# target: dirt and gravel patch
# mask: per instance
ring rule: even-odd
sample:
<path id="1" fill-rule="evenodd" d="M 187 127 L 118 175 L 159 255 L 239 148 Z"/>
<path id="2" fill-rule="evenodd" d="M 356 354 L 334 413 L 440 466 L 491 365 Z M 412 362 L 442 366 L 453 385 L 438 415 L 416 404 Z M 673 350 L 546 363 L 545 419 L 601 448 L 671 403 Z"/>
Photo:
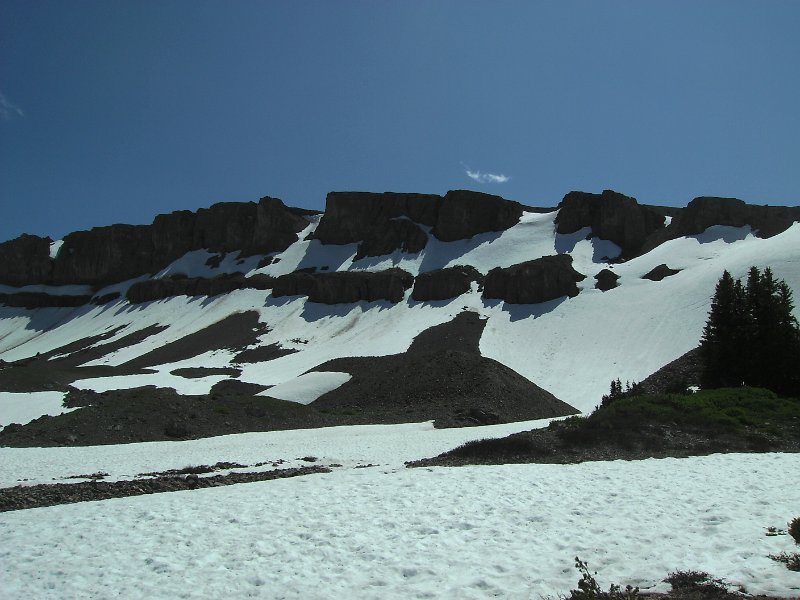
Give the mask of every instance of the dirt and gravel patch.
<path id="1" fill-rule="evenodd" d="M 430 329 L 417 336 L 407 353 L 383 357 L 336 359 L 318 367 L 316 371 L 343 371 L 352 374 L 352 380 L 308 405 L 256 395 L 265 387 L 230 379 L 216 384 L 208 395 L 182 396 L 170 388 L 145 387 L 99 393 L 70 389 L 64 405 L 80 409 L 57 416 L 44 416 L 25 425 L 10 425 L 0 432 L 0 445 L 17 447 L 91 445 L 202 438 L 236 433 L 365 424 L 390 424 L 434 420 L 438 427 L 494 424 L 572 414 L 577 411 L 502 364 L 479 355 L 478 345 L 485 322 L 475 313 L 463 313 L 450 322 Z M 202 330 L 200 337 L 191 337 L 192 344 L 181 343 L 160 349 L 160 360 L 173 361 L 185 353 L 206 350 L 213 340 L 215 348 L 247 341 L 257 327 L 257 312 L 251 311 Z M 155 361 L 153 352 L 126 366 L 141 368 Z M 198 368 L 180 373 L 185 376 L 208 374 L 209 370 Z M 55 365 L 39 374 L 44 380 L 58 371 Z M 71 371 L 58 381 L 59 389 L 66 389 Z M 110 366 L 103 373 L 117 374 Z M 9 369 L 20 374 L 23 368 Z M 228 327 L 239 331 L 226 333 Z"/>
<path id="2" fill-rule="evenodd" d="M 44 484 L 31 486 L 18 486 L 0 489 L 0 512 L 88 501 L 104 500 L 113 498 L 223 486 L 330 472 L 329 467 L 315 466 L 273 470 L 261 472 L 233 473 L 200 478 L 192 472 L 186 475 L 172 475 L 126 481 L 110 482 L 95 480 L 77 483 Z"/>

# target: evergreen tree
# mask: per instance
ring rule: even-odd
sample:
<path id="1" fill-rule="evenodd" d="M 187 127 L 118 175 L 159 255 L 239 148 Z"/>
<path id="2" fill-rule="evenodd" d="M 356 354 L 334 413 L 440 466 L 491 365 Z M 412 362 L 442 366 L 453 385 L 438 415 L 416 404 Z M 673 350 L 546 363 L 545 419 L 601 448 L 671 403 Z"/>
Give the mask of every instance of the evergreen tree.
<path id="1" fill-rule="evenodd" d="M 704 364 L 703 387 L 717 387 L 747 385 L 766 387 L 787 395 L 800 395 L 800 328 L 793 314 L 792 292 L 783 280 L 776 280 L 769 267 L 762 272 L 754 266 L 749 270 L 745 287 L 725 270 L 716 288 L 701 342 L 701 348 Z"/>

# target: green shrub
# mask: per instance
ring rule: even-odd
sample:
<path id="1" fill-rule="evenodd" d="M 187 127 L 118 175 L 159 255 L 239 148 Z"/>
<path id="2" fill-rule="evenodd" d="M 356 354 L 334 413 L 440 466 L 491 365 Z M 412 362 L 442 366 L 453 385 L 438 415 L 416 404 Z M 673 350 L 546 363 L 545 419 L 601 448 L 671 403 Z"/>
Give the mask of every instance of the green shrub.
<path id="1" fill-rule="evenodd" d="M 788 523 L 788 532 L 795 542 L 795 543 L 800 545 L 800 516 Z"/>

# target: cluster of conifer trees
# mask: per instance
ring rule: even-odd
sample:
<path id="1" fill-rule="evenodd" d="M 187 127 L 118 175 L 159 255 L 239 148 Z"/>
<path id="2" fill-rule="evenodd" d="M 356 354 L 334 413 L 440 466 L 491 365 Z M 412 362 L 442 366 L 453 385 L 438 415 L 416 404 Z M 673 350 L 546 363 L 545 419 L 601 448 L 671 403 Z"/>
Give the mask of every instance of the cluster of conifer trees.
<path id="1" fill-rule="evenodd" d="M 735 279 L 726 271 L 718 282 L 701 342 L 701 349 L 704 365 L 703 388 L 747 386 L 767 388 L 784 395 L 800 397 L 800 330 L 797 319 L 792 316 L 793 305 L 791 288 L 782 280 L 776 279 L 768 267 L 762 271 L 752 266 L 744 283 Z"/>

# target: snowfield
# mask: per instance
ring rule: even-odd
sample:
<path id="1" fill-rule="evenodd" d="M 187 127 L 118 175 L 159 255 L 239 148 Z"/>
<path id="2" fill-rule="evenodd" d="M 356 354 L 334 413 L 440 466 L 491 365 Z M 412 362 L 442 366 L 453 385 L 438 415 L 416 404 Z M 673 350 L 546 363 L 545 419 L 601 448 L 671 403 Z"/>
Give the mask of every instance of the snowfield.
<path id="1" fill-rule="evenodd" d="M 750 591 L 795 597 L 800 593 L 800 575 L 767 558 L 768 554 L 794 550 L 789 536 L 765 537 L 767 526 L 783 527 L 800 506 L 800 459 L 787 454 L 731 455 L 692 458 L 562 465 L 512 465 L 481 467 L 407 469 L 383 465 L 358 469 L 341 467 L 330 474 L 43 508 L 0 514 L 0 586 L 7 599 L 117 598 L 141 599 L 296 598 L 538 598 L 566 593 L 579 579 L 572 562 L 576 555 L 589 562 L 604 587 L 613 582 L 636 585 L 649 590 L 667 590 L 661 580 L 672 570 L 700 569 Z"/>
<path id="2" fill-rule="evenodd" d="M 407 298 L 398 304 L 383 302 L 325 305 L 311 303 L 304 297 L 274 298 L 260 290 L 240 290 L 213 298 L 180 296 L 133 306 L 123 299 L 106 305 L 29 311 L 0 306 L 0 355 L 8 361 L 31 356 L 89 336 L 103 334 L 123 324 L 124 328 L 94 345 L 99 348 L 124 336 L 154 325 L 169 325 L 165 330 L 86 364 L 91 365 L 120 365 L 238 312 L 255 311 L 270 330 L 259 337 L 257 345 L 276 344 L 299 351 L 265 363 L 235 364 L 235 353 L 223 350 L 202 354 L 194 358 L 157 366 L 153 374 L 81 380 L 76 386 L 99 391 L 148 385 L 172 387 L 184 394 L 205 394 L 222 376 L 188 379 L 170 374 L 173 369 L 192 366 L 242 368 L 241 381 L 300 390 L 299 402 L 311 401 L 309 381 L 293 381 L 326 360 L 348 356 L 382 356 L 406 351 L 416 335 L 428 328 L 448 321 L 464 310 L 473 310 L 488 320 L 480 345 L 481 353 L 508 366 L 581 411 L 593 409 L 613 378 L 637 382 L 698 345 L 716 283 L 726 268 L 736 278 L 745 276 L 750 266 L 769 267 L 795 290 L 800 289 L 800 222 L 768 240 L 756 237 L 749 227 L 712 226 L 700 235 L 672 240 L 639 257 L 620 264 L 608 264 L 605 258 L 617 256 L 619 248 L 610 242 L 591 237 L 589 228 L 567 235 L 554 234 L 554 213 L 526 213 L 517 225 L 505 231 L 454 242 L 441 242 L 431 235 L 426 250 L 414 256 L 400 253 L 354 261 L 356 245 L 324 246 L 317 240 L 303 240 L 318 224 L 314 219 L 295 244 L 276 256 L 280 261 L 256 270 L 252 257 L 240 262 L 229 255 L 216 271 L 205 265 L 208 252 L 190 252 L 160 274 L 208 275 L 238 269 L 274 275 L 312 266 L 334 270 L 378 270 L 397 265 L 415 274 L 446 266 L 469 263 L 485 274 L 495 266 L 506 266 L 556 253 L 570 253 L 575 269 L 586 275 L 579 295 L 534 305 L 515 305 L 483 299 L 477 289 L 449 301 L 419 303 Z M 594 275 L 608 267 L 620 276 L 619 287 L 604 293 L 594 288 Z M 656 283 L 641 277 L 662 262 L 681 272 Z M 97 295 L 126 290 L 133 281 L 98 290 Z"/>
<path id="3" fill-rule="evenodd" d="M 674 570 L 704 570 L 750 592 L 800 598 L 800 576 L 766 556 L 796 549 L 788 536 L 765 536 L 767 526 L 783 527 L 800 512 L 800 456 L 793 454 L 738 454 L 628 462 L 406 469 L 403 462 L 436 455 L 472 439 L 495 437 L 546 425 L 548 420 L 483 427 L 435 430 L 431 423 L 358 426 L 231 435 L 192 441 L 63 448 L 0 448 L 0 487 L 76 481 L 73 476 L 104 472 L 108 481 L 131 479 L 140 474 L 225 461 L 246 464 L 252 470 L 301 466 L 309 455 L 333 469 L 329 474 L 0 513 L 0 599 L 55 599 L 381 598 L 539 598 L 568 593 L 578 580 L 574 556 L 587 560 L 605 589 L 612 582 L 664 592 L 663 578 Z M 357 245 L 327 246 L 304 238 L 316 228 L 318 217 L 273 263 L 258 269 L 259 257 L 226 256 L 217 270 L 208 266 L 209 252 L 191 252 L 157 275 L 213 276 L 238 270 L 275 276 L 309 266 L 331 270 L 379 270 L 396 265 L 414 274 L 466 263 L 482 272 L 561 252 L 571 254 L 575 269 L 586 276 L 579 295 L 535 305 L 512 305 L 483 299 L 476 286 L 462 296 L 443 302 L 400 301 L 321 306 L 302 297 L 276 298 L 261 290 L 240 290 L 214 297 L 177 297 L 131 306 L 123 296 L 136 279 L 96 291 L 97 296 L 119 291 L 123 298 L 100 306 L 29 310 L 0 306 L 0 359 L 13 362 L 87 337 L 113 333 L 93 345 L 98 348 L 155 325 L 167 328 L 85 364 L 118 366 L 240 312 L 255 311 L 266 328 L 249 348 L 276 344 L 298 352 L 260 363 L 236 363 L 237 349 L 199 349 L 196 356 L 154 366 L 152 372 L 82 379 L 73 385 L 97 391 L 152 385 L 175 388 L 181 394 L 205 394 L 227 374 L 187 378 L 172 371 L 192 367 L 236 367 L 240 381 L 272 386 L 264 394 L 307 404 L 350 379 L 348 373 L 308 372 L 330 359 L 351 356 L 382 356 L 406 351 L 417 335 L 470 309 L 487 320 L 479 350 L 584 412 L 594 409 L 612 379 L 639 381 L 698 345 L 716 283 L 725 269 L 738 279 L 752 266 L 769 267 L 795 290 L 796 314 L 800 318 L 800 223 L 769 239 L 758 239 L 749 228 L 711 227 L 701 235 L 673 240 L 624 263 L 608 264 L 620 249 L 584 230 L 568 235 L 554 234 L 554 213 L 526 213 L 514 228 L 453 243 L 432 238 L 423 252 L 354 260 Z M 27 394 L 0 393 L 0 426 L 64 412 L 62 391 Z M 594 276 L 606 267 L 620 276 L 619 287 L 604 293 L 594 289 Z M 681 272 L 658 283 L 641 277 L 662 263 Z M 54 294 L 88 292 L 74 287 L 42 290 Z"/>

